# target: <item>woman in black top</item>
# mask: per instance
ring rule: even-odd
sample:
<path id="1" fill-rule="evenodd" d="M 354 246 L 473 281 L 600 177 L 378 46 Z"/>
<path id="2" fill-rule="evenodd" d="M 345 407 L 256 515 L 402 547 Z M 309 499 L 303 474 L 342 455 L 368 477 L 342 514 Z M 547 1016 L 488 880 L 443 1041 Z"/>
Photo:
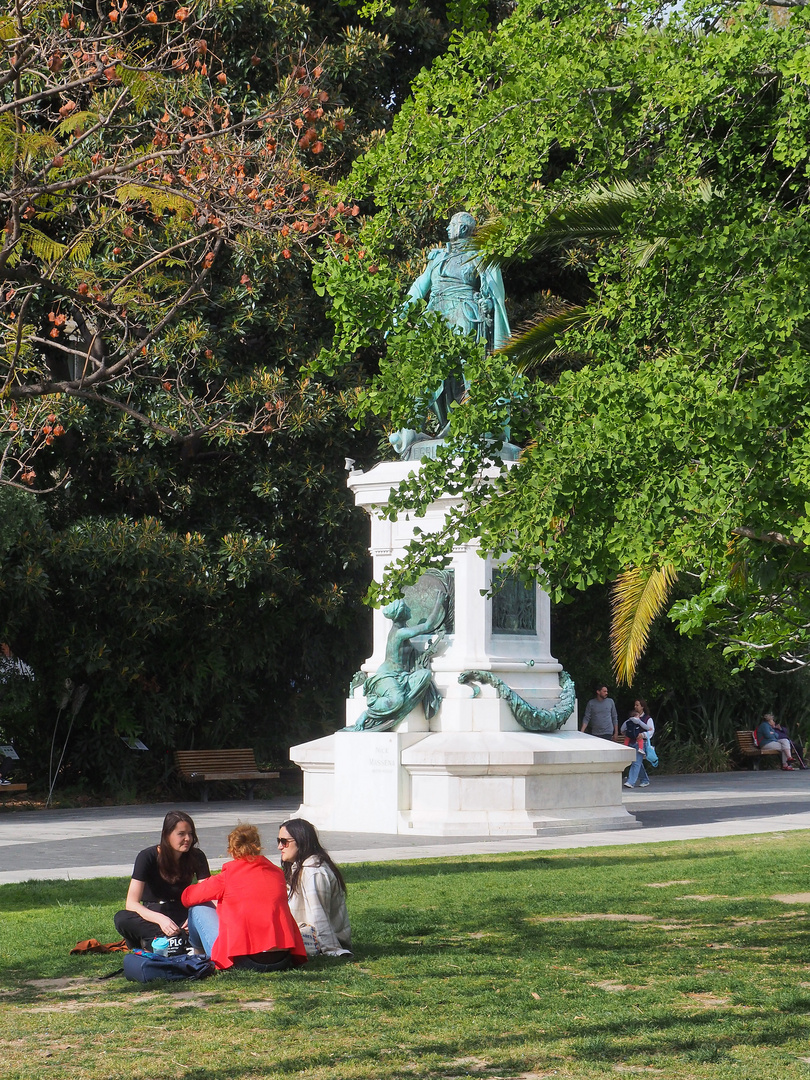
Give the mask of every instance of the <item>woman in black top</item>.
<path id="1" fill-rule="evenodd" d="M 169 811 L 163 822 L 160 844 L 140 851 L 136 859 L 126 899 L 126 908 L 114 916 L 115 927 L 131 948 L 150 947 L 153 938 L 161 935 L 172 936 L 187 928 L 187 910 L 180 901 L 182 891 L 195 880 L 210 878 L 210 869 L 205 855 L 198 847 L 198 839 L 193 821 L 189 815 L 179 811 Z"/>

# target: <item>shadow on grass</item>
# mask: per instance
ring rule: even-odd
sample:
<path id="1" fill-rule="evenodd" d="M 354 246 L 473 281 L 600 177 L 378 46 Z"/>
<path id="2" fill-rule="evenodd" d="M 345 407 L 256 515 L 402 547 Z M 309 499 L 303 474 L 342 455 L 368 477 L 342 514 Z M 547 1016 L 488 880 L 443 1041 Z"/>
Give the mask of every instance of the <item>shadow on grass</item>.
<path id="1" fill-rule="evenodd" d="M 274 1051 L 272 1055 L 272 1074 L 292 1075 L 333 1070 L 339 1075 L 340 1066 L 350 1064 L 353 1071 L 373 1063 L 377 1077 L 401 1077 L 404 1071 L 415 1080 L 473 1075 L 461 1062 L 470 1055 L 498 1058 L 498 1076 L 515 1074 L 553 1060 L 556 1070 L 565 1063 L 592 1064 L 600 1076 L 606 1063 L 642 1061 L 647 1065 L 650 1057 L 670 1057 L 696 1064 L 724 1063 L 742 1047 L 757 1049 L 782 1046 L 786 1038 L 807 1036 L 808 1018 L 787 1018 L 790 1024 L 773 1027 L 774 1015 L 765 1010 L 743 1016 L 689 1014 L 676 1017 L 650 1017 L 636 1025 L 623 1021 L 601 1025 L 583 1024 L 574 1031 L 550 1035 L 553 1040 L 569 1040 L 567 1045 L 555 1044 L 553 1055 L 546 1055 L 533 1031 L 511 1031 L 496 1034 L 483 1030 L 454 1038 L 434 1038 L 402 1033 L 390 1061 L 381 1056 L 379 1043 L 364 1045 L 356 1039 L 349 1049 L 315 1049 L 312 1045 L 300 1044 L 286 1055 Z M 230 1080 L 244 1073 L 231 1061 L 220 1064 L 185 1066 L 183 1080 Z M 176 1080 L 178 1070 L 164 1068 L 150 1070 L 150 1080 Z M 628 1037 L 647 1036 L 629 1046 Z M 482 1074 L 476 1067 L 474 1075 Z"/>
<path id="2" fill-rule="evenodd" d="M 578 872 L 605 867 L 621 867 L 664 866 L 668 862 L 692 862 L 702 859 L 717 859 L 737 857 L 735 852 L 724 853 L 716 850 L 704 851 L 685 849 L 677 851 L 662 851 L 662 845 L 656 845 L 656 851 L 638 849 L 624 854 L 585 855 L 573 852 L 562 855 L 539 855 L 535 853 L 519 854 L 405 860 L 394 863 L 368 863 L 344 864 L 341 869 L 348 883 L 385 880 L 412 877 L 416 874 L 421 878 L 439 877 L 456 874 L 489 873 L 496 871 L 504 874 L 535 869 L 552 869 L 556 872 L 570 870 Z"/>
<path id="3" fill-rule="evenodd" d="M 115 904 L 117 909 L 123 906 L 130 878 L 96 878 L 92 879 L 70 881 L 47 879 L 0 885 L 0 911 L 8 912 L 73 905 L 77 906 Z"/>

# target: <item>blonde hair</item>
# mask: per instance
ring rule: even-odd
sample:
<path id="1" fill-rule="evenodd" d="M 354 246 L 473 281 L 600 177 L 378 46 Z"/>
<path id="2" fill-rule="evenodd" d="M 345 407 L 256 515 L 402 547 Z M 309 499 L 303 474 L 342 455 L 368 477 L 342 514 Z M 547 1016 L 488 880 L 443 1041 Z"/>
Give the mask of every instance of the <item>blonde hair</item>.
<path id="1" fill-rule="evenodd" d="M 228 854 L 235 859 L 246 859 L 251 860 L 257 858 L 261 853 L 262 846 L 259 832 L 255 826 L 245 823 L 239 823 L 230 833 L 228 837 Z"/>

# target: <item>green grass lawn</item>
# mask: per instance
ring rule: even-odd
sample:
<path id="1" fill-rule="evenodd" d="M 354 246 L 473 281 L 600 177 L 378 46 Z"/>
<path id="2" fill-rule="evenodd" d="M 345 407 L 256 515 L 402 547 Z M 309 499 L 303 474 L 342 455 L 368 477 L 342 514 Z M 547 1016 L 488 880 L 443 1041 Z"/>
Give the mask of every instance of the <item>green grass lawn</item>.
<path id="1" fill-rule="evenodd" d="M 69 957 L 69 948 L 81 938 L 115 939 L 112 917 L 126 895 L 124 879 L 0 886 L 0 1075 L 6 1080 L 39 1080 L 44 1077 L 222 1080 L 286 1077 L 325 1080 L 364 1078 L 578 1078 L 638 1074 L 666 1078 L 810 1078 L 810 876 L 807 832 L 724 840 L 345 867 L 356 950 L 353 962 L 319 961 L 279 976 L 227 973 L 200 983 L 140 985 L 98 977 L 121 966 L 121 955 Z"/>

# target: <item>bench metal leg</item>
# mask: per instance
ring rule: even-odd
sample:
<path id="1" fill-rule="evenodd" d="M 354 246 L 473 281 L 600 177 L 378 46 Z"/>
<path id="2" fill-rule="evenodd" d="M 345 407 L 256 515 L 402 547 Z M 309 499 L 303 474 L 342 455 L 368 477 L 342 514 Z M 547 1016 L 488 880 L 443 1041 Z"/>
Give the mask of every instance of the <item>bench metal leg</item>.
<path id="1" fill-rule="evenodd" d="M 249 801 L 254 801 L 254 784 L 250 782 L 247 786 L 247 797 Z"/>
<path id="2" fill-rule="evenodd" d="M 209 800 L 209 787 L 207 783 L 203 783 L 201 789 L 201 802 L 207 803 Z"/>

